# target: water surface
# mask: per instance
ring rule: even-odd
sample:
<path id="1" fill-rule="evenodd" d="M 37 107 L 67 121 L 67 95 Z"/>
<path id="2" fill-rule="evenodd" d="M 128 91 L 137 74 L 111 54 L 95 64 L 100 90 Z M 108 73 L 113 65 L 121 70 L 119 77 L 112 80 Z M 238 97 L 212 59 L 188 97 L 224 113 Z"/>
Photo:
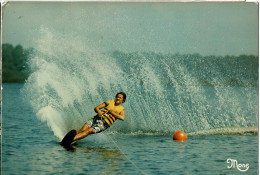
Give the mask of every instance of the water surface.
<path id="1" fill-rule="evenodd" d="M 226 162 L 228 158 L 236 159 L 241 164 L 249 164 L 249 169 L 246 174 L 257 174 L 258 168 L 258 135 L 227 135 L 191 134 L 186 142 L 176 142 L 172 140 L 172 135 L 168 134 L 161 135 L 151 133 L 147 134 L 111 132 L 108 130 L 104 133 L 93 135 L 73 145 L 74 150 L 68 150 L 59 145 L 59 139 L 53 133 L 46 124 L 37 119 L 30 105 L 22 102 L 20 91 L 24 84 L 4 84 L 3 99 L 3 136 L 2 173 L 5 174 L 101 174 L 203 174 L 242 174 L 237 168 L 226 168 L 231 165 Z"/>

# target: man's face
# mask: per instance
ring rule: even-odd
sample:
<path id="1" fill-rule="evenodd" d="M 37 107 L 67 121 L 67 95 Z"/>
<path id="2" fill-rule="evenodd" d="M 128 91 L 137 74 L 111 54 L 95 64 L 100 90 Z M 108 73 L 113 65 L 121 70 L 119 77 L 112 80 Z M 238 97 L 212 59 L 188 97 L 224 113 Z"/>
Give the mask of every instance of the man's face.
<path id="1" fill-rule="evenodd" d="M 123 95 L 122 94 L 118 94 L 115 99 L 115 104 L 122 104 L 124 100 Z"/>

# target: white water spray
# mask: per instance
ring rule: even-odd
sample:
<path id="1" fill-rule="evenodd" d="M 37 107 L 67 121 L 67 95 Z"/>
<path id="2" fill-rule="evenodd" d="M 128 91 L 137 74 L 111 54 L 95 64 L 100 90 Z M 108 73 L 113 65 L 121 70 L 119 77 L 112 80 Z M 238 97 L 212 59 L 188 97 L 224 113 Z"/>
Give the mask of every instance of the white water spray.
<path id="1" fill-rule="evenodd" d="M 126 110 L 126 118 L 124 122 L 118 121 L 108 130 L 112 132 L 129 133 L 151 133 L 164 134 L 172 133 L 177 130 L 182 130 L 193 133 L 217 128 L 238 127 L 257 127 L 258 120 L 257 107 L 257 88 L 249 86 L 241 87 L 222 85 L 224 80 L 232 78 L 232 74 L 219 75 L 222 73 L 212 64 L 210 69 L 201 70 L 205 60 L 198 58 L 189 58 L 185 56 L 175 56 L 152 53 L 141 53 L 105 52 L 97 45 L 85 45 L 80 38 L 59 34 L 43 28 L 40 36 L 35 45 L 36 52 L 32 56 L 28 63 L 31 73 L 22 92 L 25 97 L 33 107 L 38 118 L 47 123 L 56 136 L 61 139 L 69 130 L 74 128 L 78 129 L 90 118 L 95 114 L 93 108 L 104 101 L 113 99 L 117 92 L 124 91 L 127 95 L 127 100 L 123 105 Z M 212 82 L 210 86 L 200 84 L 201 78 L 208 78 Z M 230 66 L 228 62 L 221 66 Z M 244 74 L 238 75 L 244 78 Z"/>

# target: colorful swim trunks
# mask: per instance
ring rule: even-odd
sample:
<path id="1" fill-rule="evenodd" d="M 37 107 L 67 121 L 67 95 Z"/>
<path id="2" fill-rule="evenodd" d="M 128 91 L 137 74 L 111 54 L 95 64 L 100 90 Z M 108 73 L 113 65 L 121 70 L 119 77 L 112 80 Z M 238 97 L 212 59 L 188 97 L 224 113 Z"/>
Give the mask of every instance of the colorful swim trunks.
<path id="1" fill-rule="evenodd" d="M 93 117 L 85 123 L 90 127 L 94 128 L 95 132 L 95 133 L 99 133 L 107 129 L 108 127 L 106 123 L 99 117 L 97 116 L 95 116 Z"/>

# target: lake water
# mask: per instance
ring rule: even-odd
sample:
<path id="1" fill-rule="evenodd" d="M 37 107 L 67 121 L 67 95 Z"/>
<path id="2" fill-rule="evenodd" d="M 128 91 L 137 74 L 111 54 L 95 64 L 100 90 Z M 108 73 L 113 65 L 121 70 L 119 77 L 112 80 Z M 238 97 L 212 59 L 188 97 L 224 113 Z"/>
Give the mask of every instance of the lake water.
<path id="1" fill-rule="evenodd" d="M 2 175 L 13 174 L 25 175 L 34 174 L 130 174 L 163 174 L 167 175 L 172 174 L 196 174 L 200 175 L 205 174 L 241 174 L 240 170 L 244 170 L 244 167 L 237 168 L 238 164 L 249 165 L 249 168 L 245 174 L 258 174 L 258 144 L 257 125 L 249 127 L 232 128 L 237 132 L 232 133 L 232 129 L 221 132 L 217 130 L 205 132 L 194 131 L 188 132 L 188 140 L 185 142 L 177 142 L 172 140 L 172 133 L 167 133 L 161 134 L 157 132 L 120 132 L 120 130 L 112 129 L 100 134 L 91 135 L 87 138 L 80 141 L 73 145 L 74 149 L 68 150 L 59 145 L 60 140 L 54 133 L 46 123 L 38 119 L 34 110 L 23 98 L 22 91 L 24 84 L 3 84 L 3 94 L 2 147 Z M 232 164 L 226 162 L 230 158 L 239 162 L 235 167 L 227 168 Z"/>

